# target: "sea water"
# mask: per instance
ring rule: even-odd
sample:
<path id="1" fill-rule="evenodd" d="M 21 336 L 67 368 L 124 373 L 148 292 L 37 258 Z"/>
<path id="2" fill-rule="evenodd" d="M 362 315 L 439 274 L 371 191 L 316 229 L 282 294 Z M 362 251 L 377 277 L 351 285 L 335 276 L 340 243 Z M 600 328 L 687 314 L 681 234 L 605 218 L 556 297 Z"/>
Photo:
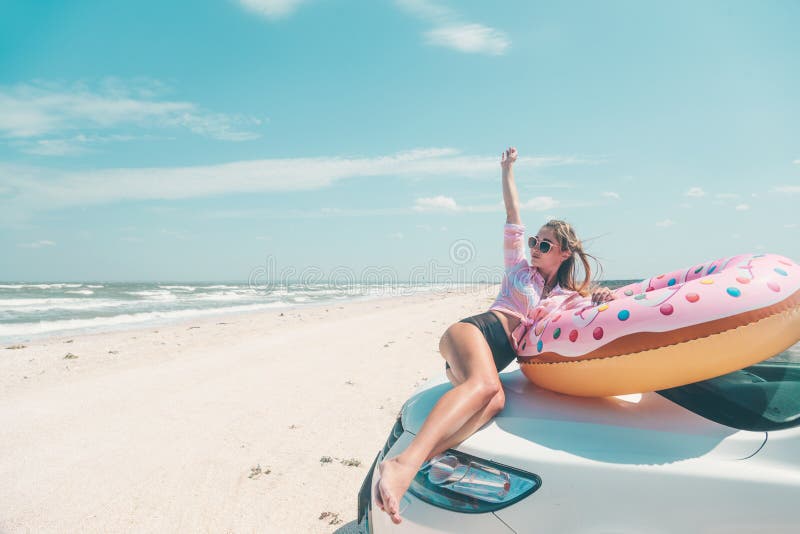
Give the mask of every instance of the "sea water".
<path id="1" fill-rule="evenodd" d="M 183 319 L 211 315 L 274 309 L 278 310 L 324 303 L 399 295 L 439 290 L 446 292 L 448 285 L 398 283 L 387 284 L 351 283 L 347 285 L 319 283 L 315 284 L 285 282 L 273 285 L 263 283 L 257 287 L 244 282 L 58 282 L 40 283 L 18 282 L 0 282 L 0 344 L 26 341 L 52 335 L 67 335 L 163 324 Z"/>

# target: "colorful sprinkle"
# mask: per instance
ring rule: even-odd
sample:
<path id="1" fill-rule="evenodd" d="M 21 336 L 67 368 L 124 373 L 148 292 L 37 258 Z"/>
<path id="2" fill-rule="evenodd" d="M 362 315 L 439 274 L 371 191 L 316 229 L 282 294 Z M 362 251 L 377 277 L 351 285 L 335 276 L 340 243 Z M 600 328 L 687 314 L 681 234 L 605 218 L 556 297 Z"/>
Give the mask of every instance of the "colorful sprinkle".
<path id="1" fill-rule="evenodd" d="M 578 331 L 574 329 L 570 332 L 569 336 L 569 340 L 572 342 L 574 342 L 577 340 L 578 336 Z"/>
<path id="2" fill-rule="evenodd" d="M 629 289 L 627 290 L 625 290 L 624 294 L 627 296 L 632 296 L 634 294 L 633 290 Z"/>
<path id="3" fill-rule="evenodd" d="M 655 278 L 660 279 L 662 278 L 666 275 L 662 274 L 658 276 Z"/>
<path id="4" fill-rule="evenodd" d="M 745 285 L 750 283 L 750 279 L 743 277 L 737 277 L 736 280 L 738 282 L 741 284 L 745 284 Z"/>
<path id="5" fill-rule="evenodd" d="M 622 321 L 626 321 L 630 316 L 630 312 L 627 310 L 622 310 L 617 314 L 618 319 Z"/>
<path id="6" fill-rule="evenodd" d="M 604 333 L 602 327 L 596 327 L 593 332 L 593 336 L 595 340 L 600 340 L 603 336 Z"/>
<path id="7" fill-rule="evenodd" d="M 788 276 L 788 273 L 784 270 L 780 268 L 775 268 L 774 271 L 780 275 L 783 276 Z"/>
<path id="8" fill-rule="evenodd" d="M 675 278 L 671 278 L 668 282 L 668 286 L 671 286 L 675 285 L 676 281 L 676 279 Z"/>
<path id="9" fill-rule="evenodd" d="M 686 300 L 691 303 L 696 303 L 700 298 L 698 294 L 696 293 L 689 293 L 685 295 Z"/>
<path id="10" fill-rule="evenodd" d="M 707 274 L 711 274 L 715 271 L 717 266 L 716 265 L 712 265 L 707 272 Z"/>
<path id="11" fill-rule="evenodd" d="M 700 283 L 706 285 L 710 285 L 714 283 L 713 279 L 709 279 L 708 278 L 700 280 Z"/>
<path id="12" fill-rule="evenodd" d="M 559 338 L 561 334 L 561 329 L 557 327 L 553 333 L 553 339 L 557 339 Z"/>
<path id="13" fill-rule="evenodd" d="M 557 314 L 559 315 L 556 315 L 552 322 L 554 323 L 559 321 L 561 317 L 561 314 Z"/>
<path id="14" fill-rule="evenodd" d="M 697 267 L 694 271 L 695 275 L 696 274 L 702 271 L 704 267 L 704 266 L 700 265 L 702 266 Z"/>
<path id="15" fill-rule="evenodd" d="M 521 349 L 525 349 L 525 348 L 527 344 L 527 343 L 528 342 L 524 341 L 521 346 Z"/>
<path id="16" fill-rule="evenodd" d="M 670 315 L 673 313 L 674 309 L 672 305 L 668 303 L 664 303 L 660 308 L 660 312 L 664 315 Z"/>
<path id="17" fill-rule="evenodd" d="M 779 260 L 779 264 L 780 263 L 787 266 L 791 266 L 793 265 L 792 262 L 785 260 Z"/>
<path id="18" fill-rule="evenodd" d="M 537 344 L 537 351 L 540 352 L 542 351 L 543 347 L 543 343 L 540 339 Z"/>
<path id="19" fill-rule="evenodd" d="M 598 307 L 598 311 L 600 312 L 604 311 L 608 309 L 609 305 L 604 303 Z"/>
<path id="20" fill-rule="evenodd" d="M 634 297 L 635 300 L 641 300 L 646 298 L 646 295 L 644 294 L 639 294 Z"/>
<path id="21" fill-rule="evenodd" d="M 729 295 L 733 297 L 737 297 L 741 296 L 741 292 L 738 288 L 732 287 L 730 287 L 726 290 Z"/>
<path id="22" fill-rule="evenodd" d="M 779 292 L 780 290 L 780 286 L 776 283 L 771 281 L 767 283 L 768 288 L 775 292 Z"/>

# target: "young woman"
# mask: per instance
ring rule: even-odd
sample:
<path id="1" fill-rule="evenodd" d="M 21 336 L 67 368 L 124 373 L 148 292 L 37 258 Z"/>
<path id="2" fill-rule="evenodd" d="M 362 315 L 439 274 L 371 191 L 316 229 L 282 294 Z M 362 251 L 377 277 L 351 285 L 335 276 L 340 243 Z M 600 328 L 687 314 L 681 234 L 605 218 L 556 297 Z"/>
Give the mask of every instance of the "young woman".
<path id="1" fill-rule="evenodd" d="M 440 398 L 411 444 L 400 455 L 381 461 L 378 488 L 379 504 L 395 523 L 400 523 L 399 505 L 414 476 L 426 461 L 463 441 L 495 416 L 504 406 L 505 398 L 498 373 L 515 359 L 519 342 L 538 319 L 556 307 L 568 308 L 589 294 L 591 272 L 587 257 L 571 226 L 563 221 L 550 220 L 528 239 L 531 260 L 529 266 L 524 253 L 524 231 L 519 214 L 519 204 L 513 171 L 518 151 L 512 146 L 501 155 L 503 194 L 507 215 L 504 233 L 504 261 L 506 273 L 498 296 L 488 312 L 464 319 L 450 326 L 441 338 L 439 349 L 446 362 L 446 374 L 455 387 Z M 596 304 L 614 298 L 609 288 L 600 288 L 591 293 L 592 304 Z M 578 284 L 575 273 L 576 259 L 581 262 L 584 272 L 583 280 Z"/>

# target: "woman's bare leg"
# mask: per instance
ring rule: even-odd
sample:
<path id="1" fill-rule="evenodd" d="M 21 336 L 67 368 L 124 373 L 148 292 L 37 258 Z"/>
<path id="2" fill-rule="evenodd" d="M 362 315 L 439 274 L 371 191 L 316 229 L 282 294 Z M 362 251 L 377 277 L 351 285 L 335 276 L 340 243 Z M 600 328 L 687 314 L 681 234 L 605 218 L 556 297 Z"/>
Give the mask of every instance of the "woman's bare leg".
<path id="1" fill-rule="evenodd" d="M 428 459 L 457 445 L 473 434 L 503 409 L 505 402 L 505 394 L 501 387 L 497 393 L 486 406 L 471 418 L 452 436 L 443 438 L 434 448 Z M 451 340 L 451 336 L 445 335 L 441 338 L 439 351 L 451 366 L 445 371 L 449 380 L 455 387 L 465 381 L 463 373 L 460 369 L 461 362 L 457 358 L 457 352 Z"/>
<path id="2" fill-rule="evenodd" d="M 447 330 L 440 344 L 440 350 L 451 366 L 451 376 L 464 380 L 439 399 L 417 435 L 408 447 L 399 455 L 381 462 L 378 489 L 382 507 L 396 524 L 400 522 L 399 503 L 414 476 L 425 461 L 466 438 L 502 409 L 503 402 L 502 389 L 489 346 L 480 331 L 473 325 L 466 323 L 456 323 Z"/>

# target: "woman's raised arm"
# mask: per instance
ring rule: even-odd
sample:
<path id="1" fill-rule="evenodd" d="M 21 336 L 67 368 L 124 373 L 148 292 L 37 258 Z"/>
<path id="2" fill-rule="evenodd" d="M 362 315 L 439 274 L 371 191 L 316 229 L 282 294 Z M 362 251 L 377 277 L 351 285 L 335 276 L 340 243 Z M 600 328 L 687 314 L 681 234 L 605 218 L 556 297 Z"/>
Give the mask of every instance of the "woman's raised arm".
<path id="1" fill-rule="evenodd" d="M 501 156 L 503 196 L 507 214 L 507 218 L 506 223 L 521 224 L 519 212 L 519 200 L 516 185 L 514 179 L 513 166 L 517 158 L 517 151 L 515 147 L 509 147 Z"/>

